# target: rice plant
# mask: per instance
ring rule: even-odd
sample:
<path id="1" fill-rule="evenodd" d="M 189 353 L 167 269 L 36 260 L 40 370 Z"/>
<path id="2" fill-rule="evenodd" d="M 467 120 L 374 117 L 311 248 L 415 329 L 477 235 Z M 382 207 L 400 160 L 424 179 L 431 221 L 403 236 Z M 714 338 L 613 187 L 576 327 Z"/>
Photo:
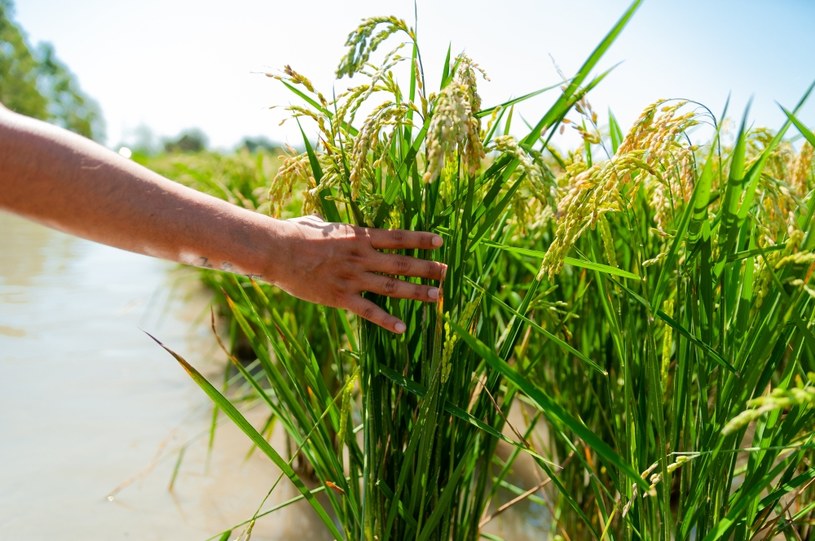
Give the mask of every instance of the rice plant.
<path id="1" fill-rule="evenodd" d="M 609 159 L 593 161 L 590 150 L 572 157 L 560 178 L 557 224 L 540 232 L 540 241 L 550 243 L 541 261 L 554 286 L 542 299 L 535 318 L 603 367 L 608 375 L 587 373 L 579 361 L 565 356 L 551 343 L 538 342 L 526 354 L 532 380 L 542 388 L 558 390 L 557 398 L 636 469 L 650 485 L 643 493 L 609 463 L 556 424 L 549 428 L 548 458 L 568 465 L 559 473 L 564 489 L 553 498 L 552 533 L 575 538 L 664 539 L 702 539 L 807 538 L 813 530 L 813 378 L 815 303 L 812 287 L 813 256 L 813 135 L 794 117 L 777 133 L 747 130 L 747 115 L 732 144 L 726 146 L 716 118 L 698 105 L 679 102 L 659 102 L 647 108 L 630 133 L 602 140 Z M 572 252 L 626 271 L 623 277 L 568 267 L 563 257 Z M 690 132 L 702 122 L 714 126 L 714 141 L 702 146 L 691 145 Z M 799 151 L 782 137 L 794 121 L 806 138 Z"/>
<path id="2" fill-rule="evenodd" d="M 448 52 L 440 78 L 432 84 L 425 76 L 417 33 L 402 20 L 389 17 L 367 19 L 350 34 L 337 77 L 352 77 L 349 87 L 335 96 L 318 91 L 307 78 L 290 67 L 272 76 L 301 100 L 289 110 L 302 129 L 305 152 L 286 157 L 269 189 L 269 210 L 279 216 L 290 195 L 302 188 L 302 211 L 364 226 L 437 231 L 446 240 L 439 252 L 411 254 L 438 258 L 448 265 L 438 305 L 369 296 L 407 324 L 408 332 L 398 336 L 341 312 L 281 299 L 272 288 L 236 277 L 218 276 L 227 312 L 248 339 L 260 368 L 251 371 L 235 358 L 235 365 L 272 417 L 265 428 L 251 426 L 238 408 L 180 357 L 175 356 L 219 406 L 292 481 L 335 539 L 474 539 L 491 536 L 483 531 L 496 508 L 532 494 L 513 484 L 510 475 L 519 456 L 532 458 L 547 489 L 540 494 L 552 518 L 542 534 L 565 539 L 807 539 L 815 515 L 812 460 L 815 269 L 813 135 L 792 110 L 779 133 L 747 129 L 748 113 L 731 142 L 713 113 L 692 102 L 660 101 L 649 107 L 626 135 L 610 114 L 603 131 L 587 97 L 607 73 L 591 76 L 600 59 L 640 5 L 634 2 L 573 77 L 503 104 L 483 107 L 477 90 L 484 73 L 472 59 Z M 519 137 L 514 105 L 549 92 L 552 105 Z M 565 123 L 578 129 L 586 143 L 581 150 L 563 155 L 551 142 Z M 293 441 L 290 453 L 270 447 L 264 435 L 274 418 Z M 712 140 L 696 143 L 692 134 L 708 125 Z M 787 137 L 791 126 L 804 139 L 795 147 Z M 506 420 L 518 410 L 526 417 L 521 425 Z"/>

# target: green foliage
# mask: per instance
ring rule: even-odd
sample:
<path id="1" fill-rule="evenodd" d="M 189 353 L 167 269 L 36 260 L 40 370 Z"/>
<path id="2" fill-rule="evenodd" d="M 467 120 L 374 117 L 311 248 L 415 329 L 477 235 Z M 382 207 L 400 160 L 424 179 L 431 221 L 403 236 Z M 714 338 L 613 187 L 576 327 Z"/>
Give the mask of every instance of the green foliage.
<path id="1" fill-rule="evenodd" d="M 37 69 L 38 87 L 48 104 L 48 120 L 70 130 L 90 138 L 100 140 L 104 137 L 104 125 L 98 104 L 80 89 L 77 79 L 70 71 L 66 65 L 58 59 L 51 44 L 43 43 L 36 48 L 35 54 L 39 64 Z"/>
<path id="2" fill-rule="evenodd" d="M 257 151 L 251 154 L 246 149 L 230 154 L 221 154 L 214 152 L 187 153 L 182 151 L 138 156 L 139 163 L 169 178 L 198 190 L 220 198 L 247 209 L 263 212 L 269 212 L 269 185 L 279 166 L 281 155 L 277 152 Z"/>
<path id="3" fill-rule="evenodd" d="M 238 145 L 238 149 L 244 149 L 251 153 L 258 151 L 276 152 L 282 149 L 282 145 L 273 141 L 267 137 L 261 136 L 250 137 L 248 136 L 243 138 Z"/>
<path id="4" fill-rule="evenodd" d="M 211 273 L 235 338 L 239 333 L 250 347 L 256 371 L 232 358 L 253 394 L 288 433 L 295 451 L 285 462 L 235 406 L 245 398 L 226 399 L 179 357 L 186 370 L 295 485 L 337 539 L 486 539 L 492 510 L 525 490 L 510 479 L 519 457 L 528 455 L 549 487 L 538 493 L 551 514 L 538 535 L 568 539 L 807 539 L 814 519 L 813 382 L 815 351 L 815 208 L 814 135 L 795 117 L 807 94 L 778 133 L 748 129 L 748 115 L 735 135 L 722 132 L 717 118 L 698 104 L 670 101 L 650 105 L 626 135 L 612 116 L 603 130 L 586 96 L 607 74 L 590 77 L 600 59 L 640 4 L 636 1 L 568 83 L 538 120 L 520 137 L 512 133 L 514 105 L 547 89 L 492 107 L 482 108 L 476 88 L 480 70 L 468 57 L 448 55 L 435 92 L 424 75 L 415 31 L 392 17 L 367 20 L 350 37 L 338 75 L 351 77 L 352 85 L 330 102 L 291 67 L 278 79 L 303 102 L 290 108 L 304 132 L 304 153 L 284 158 L 267 195 L 267 176 L 235 166 L 235 174 L 217 181 L 218 159 L 187 156 L 170 176 L 196 176 L 212 193 L 280 216 L 304 211 L 362 225 L 438 231 L 446 241 L 439 251 L 412 255 L 438 258 L 448 264 L 439 305 L 370 296 L 408 324 L 401 337 L 337 311 L 303 303 L 250 280 Z M 560 156 L 549 143 L 564 121 L 577 128 L 586 141 L 581 150 Z M 371 64 L 381 45 L 399 38 L 406 40 Z M 690 143 L 703 125 L 714 126 L 710 141 Z M 807 140 L 796 147 L 786 138 L 792 126 Z M 306 137 L 306 123 L 316 126 L 317 138 Z M 511 414 L 523 416 L 524 424 L 508 423 Z"/>
<path id="5" fill-rule="evenodd" d="M 3 76 L 0 80 L 0 102 L 10 109 L 20 113 L 43 119 L 47 117 L 47 101 L 37 88 L 38 62 L 27 43 L 23 31 L 12 21 L 13 7 L 10 0 L 4 0 L 0 5 L 0 72 Z"/>
<path id="6" fill-rule="evenodd" d="M 366 457 L 371 457 L 363 469 L 363 532 L 349 537 L 389 539 L 477 539 L 481 533 L 481 520 L 511 467 L 491 461 L 515 397 L 513 371 L 497 370 L 513 359 L 515 343 L 530 329 L 528 320 L 505 311 L 513 293 L 522 295 L 521 308 L 533 297 L 541 279 L 506 267 L 501 247 L 510 241 L 516 209 L 532 201 L 545 206 L 554 176 L 540 157 L 540 138 L 554 132 L 563 116 L 582 97 L 584 81 L 612 40 L 606 40 L 526 137 L 517 140 L 501 128 L 510 124 L 511 110 L 501 106 L 491 124 L 482 131 L 480 124 L 481 105 L 476 86 L 479 68 L 464 55 L 448 59 L 439 92 L 429 96 L 413 32 L 405 31 L 413 49 L 407 93 L 395 85 L 392 72 L 358 67 L 369 81 L 348 91 L 322 136 L 324 153 L 309 157 L 321 167 L 311 171 L 322 201 L 343 201 L 344 218 L 369 226 L 438 230 L 446 237 L 439 257 L 449 265 L 439 307 L 381 298 L 380 302 L 408 323 L 409 332 L 397 339 L 377 327 L 363 326 L 361 336 L 361 407 Z M 367 104 L 373 111 L 355 131 L 340 112 L 361 110 L 360 96 L 368 99 L 377 92 L 384 96 L 382 104 Z M 523 439 L 510 444 L 533 457 L 545 472 L 549 467 Z M 590 441 L 613 460 L 617 454 L 595 437 Z M 367 21 L 352 36 L 374 34 Z M 398 63 L 395 52 L 385 55 L 384 66 Z M 563 419 L 579 430 L 583 424 L 564 413 Z M 404 28 L 390 20 L 373 21 L 397 29 Z M 625 25 L 634 5 L 610 35 Z M 518 284 L 515 293 L 501 287 L 505 283 Z M 629 467 L 630 483 L 642 482 Z M 366 59 L 371 52 L 361 49 L 359 56 Z M 508 281 L 508 271 L 516 274 Z"/>
<path id="7" fill-rule="evenodd" d="M 200 129 L 187 129 L 180 133 L 176 138 L 165 141 L 163 150 L 167 153 L 196 153 L 206 150 L 208 142 L 205 134 Z"/>
<path id="8" fill-rule="evenodd" d="M 0 102 L 13 111 L 53 123 L 90 138 L 99 140 L 104 138 L 104 123 L 98 105 L 80 89 L 78 82 L 67 66 L 58 59 L 52 45 L 44 43 L 32 48 L 28 43 L 24 32 L 13 20 L 13 5 L 11 0 L 4 0 L 0 5 L 0 73 L 4 74 L 0 80 Z"/>
<path id="9" fill-rule="evenodd" d="M 574 537 L 596 537 L 599 531 L 614 539 L 770 538 L 779 533 L 806 538 L 810 532 L 813 465 L 810 373 L 815 352 L 815 297 L 812 286 L 813 251 L 801 242 L 811 234 L 813 189 L 812 146 L 804 144 L 799 152 L 782 139 L 790 123 L 774 135 L 764 130 L 748 131 L 746 118 L 731 147 L 725 146 L 718 128 L 711 143 L 698 148 L 689 144 L 688 132 L 703 119 L 717 125 L 716 119 L 683 103 L 671 102 L 649 106 L 626 138 L 601 142 L 618 148 L 607 161 L 590 160 L 589 152 L 573 155 L 560 181 L 559 220 L 543 263 L 554 284 L 532 317 L 558 334 L 605 369 L 607 374 L 587 373 L 577 357 L 563 357 L 552 342 L 531 343 L 524 356 L 531 367 L 530 377 L 540 388 L 558 390 L 555 399 L 579 417 L 652 485 L 645 493 L 631 486 L 618 467 L 600 453 L 574 441 L 573 430 L 552 429 L 545 457 L 568 465 L 558 474 L 565 488 L 555 501 L 559 520 L 550 530 Z M 639 280 L 622 280 L 610 274 L 570 267 L 556 261 L 566 253 L 581 254 L 637 275 Z"/>
<path id="10" fill-rule="evenodd" d="M 488 344 L 500 364 L 512 361 L 515 344 L 530 322 L 505 310 L 512 292 L 501 288 L 507 277 L 503 246 L 511 234 L 515 206 L 531 199 L 546 201 L 554 187 L 554 178 L 534 146 L 540 136 L 552 134 L 565 114 L 598 79 L 581 86 L 613 39 L 605 40 L 522 144 L 501 128 L 510 124 L 512 103 L 500 105 L 482 140 L 480 102 L 476 86 L 479 68 L 464 55 L 448 59 L 438 93 L 428 95 L 415 36 L 405 23 L 388 18 L 366 21 L 349 39 L 349 56 L 342 72 L 363 81 L 328 104 L 305 77 L 289 69 L 281 81 L 305 101 L 292 109 L 295 115 L 314 119 L 320 131 L 320 148 L 315 148 L 304 138 L 305 153 L 285 161 L 271 190 L 278 201 L 296 185 L 305 185 L 304 206 L 328 217 L 376 227 L 435 230 L 445 235 L 445 247 L 438 254 L 449 266 L 438 306 L 387 298 L 373 299 L 408 323 L 408 332 L 399 337 L 367 323 L 351 322 L 346 315 L 319 308 L 293 316 L 268 300 L 260 286 L 236 281 L 225 290 L 231 314 L 251 342 L 263 371 L 249 380 L 281 422 L 318 480 L 331 489 L 325 494 L 346 539 L 478 539 L 481 522 L 512 466 L 492 461 L 500 440 L 547 466 L 526 441 L 508 438 L 501 433 L 517 392 L 472 343 Z M 412 52 L 407 60 L 398 55 L 401 45 L 386 55 L 381 68 L 372 70 L 364 63 L 387 37 L 405 34 Z M 630 483 L 646 485 L 608 446 L 583 429 L 593 445 L 627 471 Z M 527 305 L 541 280 L 522 268 L 516 279 L 525 282 Z M 318 349 L 303 330 L 316 327 L 328 347 Z M 406 88 L 396 82 L 395 68 L 408 64 Z M 583 423 L 564 412 L 560 417 L 579 430 Z M 635 3 L 611 33 L 615 35 L 637 7 Z M 368 116 L 356 121 L 361 110 Z"/>

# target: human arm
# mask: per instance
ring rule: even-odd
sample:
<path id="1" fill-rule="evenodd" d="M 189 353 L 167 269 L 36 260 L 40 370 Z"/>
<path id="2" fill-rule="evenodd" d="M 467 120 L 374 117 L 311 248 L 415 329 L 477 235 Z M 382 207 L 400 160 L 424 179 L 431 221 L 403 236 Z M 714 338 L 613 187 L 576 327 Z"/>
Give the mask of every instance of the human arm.
<path id="1" fill-rule="evenodd" d="M 230 271 L 267 281 L 304 300 L 349 310 L 396 333 L 404 331 L 403 323 L 361 295 L 366 292 L 431 302 L 438 298 L 438 288 L 403 281 L 393 276 L 402 276 L 441 280 L 445 270 L 444 264 L 379 250 L 433 249 L 441 245 L 441 238 L 430 233 L 371 229 L 310 219 L 278 220 L 237 206 L 177 184 L 86 139 L 56 127 L 11 112 L 0 106 L 0 207 L 74 235 L 127 250 L 185 264 Z"/>

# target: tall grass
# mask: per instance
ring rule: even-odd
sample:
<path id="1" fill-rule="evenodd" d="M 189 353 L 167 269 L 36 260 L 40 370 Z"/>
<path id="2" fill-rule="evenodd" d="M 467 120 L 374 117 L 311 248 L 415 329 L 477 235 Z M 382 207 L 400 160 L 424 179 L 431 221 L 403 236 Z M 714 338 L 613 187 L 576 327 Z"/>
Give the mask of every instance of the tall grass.
<path id="1" fill-rule="evenodd" d="M 308 203 L 329 220 L 344 220 L 367 226 L 440 231 L 447 239 L 439 257 L 449 265 L 438 307 L 384 298 L 376 300 L 407 323 L 409 332 L 398 338 L 380 328 L 362 324 L 356 356 L 359 382 L 359 429 L 363 446 L 348 427 L 354 421 L 341 409 L 337 436 L 343 439 L 350 462 L 332 472 L 331 481 L 343 490 L 346 503 L 352 494 L 360 500 L 341 512 L 346 537 L 372 539 L 477 539 L 481 520 L 494 494 L 496 471 L 491 462 L 515 393 L 506 391 L 505 376 L 466 341 L 477 340 L 498 353 L 497 362 L 505 363 L 513 354 L 513 346 L 527 322 L 497 309 L 505 273 L 501 249 L 512 229 L 506 226 L 515 204 L 529 197 L 549 198 L 553 179 L 535 147 L 552 133 L 566 113 L 598 79 L 588 80 L 589 73 L 634 11 L 632 7 L 524 139 L 518 140 L 508 135 L 513 102 L 483 110 L 476 90 L 480 69 L 466 56 L 447 56 L 437 92 L 429 92 L 415 33 L 402 21 L 391 18 L 368 19 L 348 37 L 348 52 L 337 73 L 362 79 L 330 104 L 304 77 L 289 68 L 279 79 L 304 101 L 305 106 L 292 108 L 296 115 L 317 121 L 321 149 L 313 149 L 305 138 L 306 151 L 278 176 L 277 189 L 286 185 L 287 172 L 303 172 L 310 187 Z M 374 67 L 367 62 L 378 46 L 392 36 L 406 40 Z M 407 68 L 407 85 L 399 86 L 394 72 L 401 65 Z M 541 460 L 522 440 L 511 444 Z M 363 110 L 368 115 L 358 124 L 354 121 Z M 481 119 L 492 115 L 485 127 Z"/>
<path id="2" fill-rule="evenodd" d="M 798 153 L 784 138 L 789 122 L 776 134 L 747 130 L 747 114 L 731 146 L 724 145 L 720 127 L 715 125 L 713 142 L 703 147 L 692 146 L 688 135 L 699 122 L 715 123 L 716 118 L 691 104 L 660 102 L 648 108 L 628 135 L 601 141 L 612 158 L 593 163 L 591 149 L 569 162 L 561 179 L 557 226 L 540 231 L 541 242 L 552 241 L 542 263 L 554 286 L 545 299 L 560 309 L 536 312 L 536 320 L 571 340 L 608 372 L 608 376 L 588 373 L 579 361 L 563 356 L 553 344 L 539 341 L 524 357 L 532 378 L 540 388 L 557 389 L 558 397 L 651 484 L 645 493 L 633 486 L 614 467 L 557 424 L 551 426 L 547 457 L 557 461 L 574 458 L 559 475 L 566 488 L 554 498 L 555 516 L 552 531 L 579 537 L 690 539 L 806 538 L 813 529 L 813 378 L 815 303 L 811 282 L 814 260 L 812 134 L 789 113 L 807 139 Z M 574 252 L 632 273 L 627 279 L 563 266 L 563 256 Z"/>
<path id="3" fill-rule="evenodd" d="M 294 443 L 291 456 L 273 448 L 226 397 L 177 357 L 216 402 L 283 471 L 337 539 L 478 539 L 491 508 L 505 502 L 510 473 L 519 455 L 529 455 L 550 487 L 543 495 L 553 517 L 547 533 L 567 539 L 696 539 L 807 538 L 815 515 L 812 464 L 815 246 L 812 153 L 815 136 L 794 116 L 777 134 L 747 130 L 747 116 L 730 142 L 713 115 L 693 103 L 661 102 L 649 107 L 627 135 L 610 116 L 608 130 L 601 132 L 586 95 L 607 74 L 589 75 L 640 4 L 634 3 L 572 78 L 554 85 L 552 106 L 519 137 L 513 106 L 547 89 L 492 107 L 482 107 L 477 91 L 480 69 L 470 58 L 448 54 L 437 86 L 431 92 L 414 30 L 397 18 L 370 18 L 351 34 L 337 76 L 353 76 L 354 85 L 331 101 L 291 67 L 276 77 L 302 101 L 290 109 L 303 126 L 305 152 L 285 160 L 271 189 L 271 202 L 281 202 L 296 186 L 305 186 L 304 211 L 361 225 L 438 231 L 446 240 L 439 253 L 417 253 L 449 264 L 438 306 L 371 296 L 409 326 L 400 337 L 331 309 L 279 303 L 273 289 L 244 279 L 221 276 L 219 285 L 232 320 L 248 338 L 261 369 L 251 372 L 235 359 L 235 365 Z M 564 121 L 578 128 L 586 141 L 581 151 L 562 156 L 550 142 Z M 712 126 L 710 142 L 690 142 L 701 125 Z M 792 125 L 805 141 L 796 148 L 785 137 Z M 527 416 L 523 425 L 507 423 L 511 412 Z M 308 124 L 316 127 L 319 144 L 306 134 Z"/>
<path id="4" fill-rule="evenodd" d="M 589 151 L 571 161 L 561 179 L 560 217 L 542 265 L 555 285 L 547 300 L 561 309 L 539 312 L 539 321 L 580 344 L 581 351 L 602 365 L 609 376 L 588 375 L 579 362 L 561 356 L 552 345 L 540 341 L 527 357 L 538 386 L 558 390 L 558 397 L 648 480 L 651 486 L 645 493 L 631 486 L 606 460 L 573 441 L 573 435 L 552 426 L 548 457 L 559 460 L 575 457 L 560 474 L 566 487 L 555 499 L 556 531 L 570 535 L 623 538 L 769 538 L 777 534 L 806 537 L 812 517 L 812 384 L 813 344 L 812 245 L 803 241 L 812 238 L 813 188 L 811 135 L 802 127 L 809 140 L 798 154 L 782 139 L 789 123 L 774 136 L 765 131 L 748 132 L 745 119 L 730 149 L 723 146 L 718 126 L 711 145 L 696 149 L 687 134 L 700 120 L 716 121 L 680 103 L 658 103 L 647 109 L 629 135 L 603 141 L 613 158 L 594 163 Z M 563 255 L 577 252 L 635 275 L 627 279 L 562 266 Z M 563 524 L 583 524 L 574 530 Z"/>

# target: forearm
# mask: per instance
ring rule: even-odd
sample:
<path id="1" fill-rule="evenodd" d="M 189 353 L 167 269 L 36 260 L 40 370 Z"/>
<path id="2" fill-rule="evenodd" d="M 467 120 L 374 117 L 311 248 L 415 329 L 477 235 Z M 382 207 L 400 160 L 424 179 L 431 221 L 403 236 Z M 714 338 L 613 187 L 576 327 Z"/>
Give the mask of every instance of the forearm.
<path id="1" fill-rule="evenodd" d="M 182 263 L 240 273 L 272 282 L 295 296 L 313 302 L 347 309 L 394 332 L 404 332 L 405 324 L 360 294 L 364 292 L 423 301 L 437 301 L 440 293 L 437 287 L 396 279 L 396 275 L 441 281 L 447 268 L 442 264 L 380 250 L 432 250 L 442 245 L 442 238 L 430 233 L 397 230 L 387 231 L 315 220 L 281 221 L 241 208 L 175 183 L 77 135 L 7 111 L 0 105 L 0 207 L 78 236 L 139 253 Z"/>
<path id="2" fill-rule="evenodd" d="M 0 207 L 82 237 L 128 250 L 178 262 L 254 275 L 273 281 L 273 263 L 266 253 L 285 258 L 286 244 L 279 242 L 277 226 L 284 227 L 284 223 L 235 206 L 170 181 L 90 141 L 50 125 L 0 109 Z"/>

